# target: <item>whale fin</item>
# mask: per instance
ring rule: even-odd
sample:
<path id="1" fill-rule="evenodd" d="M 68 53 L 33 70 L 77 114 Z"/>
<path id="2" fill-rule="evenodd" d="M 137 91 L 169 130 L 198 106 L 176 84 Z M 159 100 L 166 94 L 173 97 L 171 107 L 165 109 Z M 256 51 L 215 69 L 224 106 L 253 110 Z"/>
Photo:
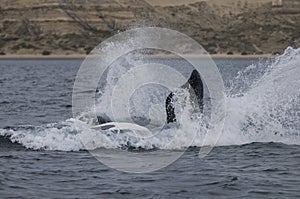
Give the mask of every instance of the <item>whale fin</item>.
<path id="1" fill-rule="evenodd" d="M 105 114 L 103 112 L 101 115 L 97 115 L 97 118 L 98 124 L 103 124 L 108 123 L 113 121 Z"/>
<path id="2" fill-rule="evenodd" d="M 203 83 L 201 79 L 200 75 L 197 70 L 193 70 L 187 82 L 183 85 L 180 87 L 183 88 L 188 89 L 190 93 L 191 100 L 198 107 L 201 112 L 203 111 L 203 98 L 204 94 L 203 89 Z M 166 105 L 167 123 L 177 122 L 176 121 L 175 109 L 174 107 L 172 102 L 173 102 L 174 93 L 172 91 L 168 96 L 166 100 Z"/>

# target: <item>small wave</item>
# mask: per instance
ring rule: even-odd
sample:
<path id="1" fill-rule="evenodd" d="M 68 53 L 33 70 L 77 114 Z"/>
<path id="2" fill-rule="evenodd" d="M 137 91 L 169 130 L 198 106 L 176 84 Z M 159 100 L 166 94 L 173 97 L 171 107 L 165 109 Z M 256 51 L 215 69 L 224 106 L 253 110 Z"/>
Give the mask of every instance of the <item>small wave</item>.
<path id="1" fill-rule="evenodd" d="M 82 145 L 74 127 L 69 121 L 53 124 L 49 124 L 45 126 L 27 126 L 7 127 L 3 129 L 0 129 L 0 136 L 4 139 L 1 143 L 1 146 L 4 142 L 3 141 L 8 140 L 10 141 L 9 145 L 17 143 L 29 149 L 40 150 L 38 149 L 51 150 L 73 151 L 77 151 L 83 149 L 83 145 Z"/>
<path id="2" fill-rule="evenodd" d="M 10 136 L 9 136 L 3 135 L 5 136 L 0 136 L 0 150 L 3 149 L 7 150 L 8 149 L 17 149 L 22 148 L 24 149 L 25 147 L 19 143 L 15 142 L 13 142 L 10 138 Z"/>

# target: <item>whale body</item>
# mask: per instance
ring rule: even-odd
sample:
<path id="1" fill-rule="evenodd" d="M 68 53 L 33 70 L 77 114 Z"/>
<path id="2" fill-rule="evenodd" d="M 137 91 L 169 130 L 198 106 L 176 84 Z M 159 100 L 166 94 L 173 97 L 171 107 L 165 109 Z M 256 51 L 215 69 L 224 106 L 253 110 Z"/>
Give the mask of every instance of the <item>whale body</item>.
<path id="1" fill-rule="evenodd" d="M 180 87 L 188 90 L 190 94 L 190 99 L 195 106 L 199 106 L 198 107 L 194 107 L 201 111 L 203 110 L 203 95 L 204 97 L 203 83 L 201 78 L 200 75 L 197 70 L 193 70 L 187 82 L 183 85 Z M 174 92 L 171 92 L 168 96 L 166 100 L 166 107 L 167 123 L 169 123 L 176 122 L 176 118 L 174 105 L 173 104 Z"/>
<path id="2" fill-rule="evenodd" d="M 197 109 L 202 112 L 203 108 L 203 95 L 204 97 L 203 83 L 200 75 L 197 70 L 193 70 L 187 82 L 179 88 L 187 89 L 190 94 L 190 99 L 194 105 L 196 109 Z M 167 118 L 166 119 L 167 123 L 172 123 L 176 122 L 176 119 L 175 108 L 172 102 L 176 94 L 172 91 L 167 97 L 165 103 L 165 109 Z M 100 127 L 106 129 L 114 128 L 116 124 L 113 124 L 111 120 L 106 114 L 102 114 L 101 116 L 97 116 L 98 124 L 102 126 Z M 105 125 L 108 124 L 108 126 Z"/>

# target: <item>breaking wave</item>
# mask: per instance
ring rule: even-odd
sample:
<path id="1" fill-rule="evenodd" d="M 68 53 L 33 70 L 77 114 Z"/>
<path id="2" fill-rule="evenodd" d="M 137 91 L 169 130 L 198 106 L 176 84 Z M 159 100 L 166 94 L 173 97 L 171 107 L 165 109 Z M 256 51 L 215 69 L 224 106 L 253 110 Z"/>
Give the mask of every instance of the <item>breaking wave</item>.
<path id="1" fill-rule="evenodd" d="M 300 80 L 299 76 L 300 72 L 300 49 L 294 49 L 290 47 L 285 50 L 284 54 L 264 64 L 252 64 L 242 71 L 232 80 L 231 85 L 227 90 L 227 111 L 225 123 L 223 131 L 217 145 L 221 146 L 226 145 L 240 145 L 255 142 L 280 142 L 286 144 L 300 144 Z M 0 140 L 1 145 L 8 140 L 14 143 L 18 143 L 29 149 L 58 150 L 67 151 L 90 150 L 98 148 L 115 148 L 134 147 L 146 149 L 151 149 L 155 148 L 164 149 L 181 149 L 191 145 L 196 146 L 202 146 L 203 140 L 209 127 L 204 117 L 199 115 L 191 119 L 189 111 L 189 103 L 181 114 L 181 121 L 179 125 L 172 125 L 168 126 L 151 138 L 139 137 L 139 132 L 132 131 L 118 132 L 106 130 L 96 130 L 91 127 L 95 124 L 95 120 L 88 112 L 83 114 L 77 118 L 72 118 L 61 122 L 39 126 L 27 126 L 7 127 L 0 130 L 1 139 Z M 105 88 L 99 88 L 99 98 L 97 106 L 97 114 L 105 113 L 105 107 L 106 91 L 111 89 L 107 87 Z M 116 75 L 125 72 L 121 70 L 107 72 L 107 78 L 114 82 Z M 157 111 L 163 107 L 154 107 L 150 115 L 153 119 L 160 115 Z M 174 142 L 174 135 L 179 139 Z M 193 132 L 197 132 L 195 138 Z M 189 140 L 193 140 L 192 145 Z"/>

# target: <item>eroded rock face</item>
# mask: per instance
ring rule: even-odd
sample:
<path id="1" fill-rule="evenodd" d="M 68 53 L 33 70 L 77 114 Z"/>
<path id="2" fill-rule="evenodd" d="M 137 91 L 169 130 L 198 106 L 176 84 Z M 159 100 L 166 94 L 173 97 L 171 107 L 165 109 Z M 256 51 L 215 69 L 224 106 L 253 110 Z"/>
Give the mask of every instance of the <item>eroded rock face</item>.
<path id="1" fill-rule="evenodd" d="M 116 1 L 106 0 L 97 1 L 93 0 L 86 1 L 74 0 L 13 0 L 2 0 L 0 4 L 0 53 L 21 54 L 41 53 L 47 51 L 53 54 L 84 54 L 90 51 L 95 45 L 117 32 L 131 27 L 153 25 L 174 29 L 187 34 L 199 42 L 211 53 L 235 53 L 254 54 L 280 52 L 288 46 L 299 47 L 300 34 L 298 30 L 300 26 L 300 2 L 296 0 L 286 0 L 283 8 L 272 8 L 271 0 L 239 1 L 225 0 L 197 1 L 184 4 L 151 4 L 151 0 L 147 1 L 139 0 L 120 0 Z"/>

